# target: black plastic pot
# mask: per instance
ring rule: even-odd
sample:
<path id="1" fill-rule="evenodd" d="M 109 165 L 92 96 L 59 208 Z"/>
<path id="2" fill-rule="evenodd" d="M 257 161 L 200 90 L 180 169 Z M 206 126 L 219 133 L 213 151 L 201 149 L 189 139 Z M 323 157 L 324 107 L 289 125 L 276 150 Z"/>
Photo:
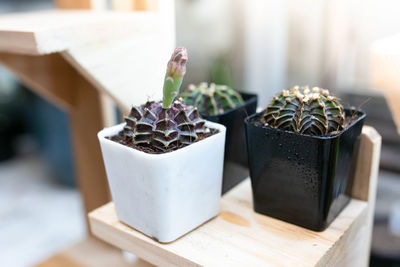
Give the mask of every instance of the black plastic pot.
<path id="1" fill-rule="evenodd" d="M 222 124 L 226 127 L 226 139 L 225 148 L 224 169 L 222 190 L 222 194 L 225 193 L 249 176 L 245 133 L 244 124 L 244 119 L 248 116 L 256 112 L 257 104 L 257 95 L 253 94 L 241 93 L 243 100 L 245 101 L 243 105 L 218 115 L 211 115 L 200 114 L 204 119 Z"/>
<path id="2" fill-rule="evenodd" d="M 351 198 L 347 195 L 351 190 L 354 172 L 357 141 L 360 136 L 365 116 L 364 112 L 346 110 L 346 116 L 350 116 L 355 113 L 357 118 L 345 129 L 336 135 L 328 136 L 309 136 L 264 126 L 258 123 L 264 111 L 253 115 L 245 119 L 249 161 L 250 175 L 252 184 L 254 211 L 317 231 L 322 231 L 327 227 L 347 204 Z"/>

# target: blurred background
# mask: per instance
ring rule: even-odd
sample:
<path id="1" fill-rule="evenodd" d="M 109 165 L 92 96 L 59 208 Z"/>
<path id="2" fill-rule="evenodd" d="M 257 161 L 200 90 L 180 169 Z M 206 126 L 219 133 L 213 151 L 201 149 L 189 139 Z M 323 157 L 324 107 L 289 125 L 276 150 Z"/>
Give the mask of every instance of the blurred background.
<path id="1" fill-rule="evenodd" d="M 176 0 L 176 32 L 177 44 L 187 47 L 190 55 L 188 70 L 183 85 L 205 81 L 228 84 L 238 90 L 258 93 L 260 106 L 264 107 L 273 95 L 282 89 L 296 85 L 320 86 L 331 90 L 340 97 L 345 105 L 361 107 L 368 113 L 366 124 L 374 126 L 382 136 L 383 140 L 371 258 L 371 266 L 400 266 L 400 139 L 389 108 L 379 88 L 374 88 L 370 82 L 370 48 L 377 39 L 400 33 L 400 2 L 396 0 L 280 0 Z M 0 253 L 3 266 L 29 266 L 34 265 L 58 251 L 84 238 L 86 234 L 84 212 L 80 195 L 76 188 L 74 163 L 68 124 L 68 114 L 33 93 L 0 65 Z M 53 0 L 2 0 L 0 4 L 0 16 L 5 13 L 49 9 L 55 8 Z"/>

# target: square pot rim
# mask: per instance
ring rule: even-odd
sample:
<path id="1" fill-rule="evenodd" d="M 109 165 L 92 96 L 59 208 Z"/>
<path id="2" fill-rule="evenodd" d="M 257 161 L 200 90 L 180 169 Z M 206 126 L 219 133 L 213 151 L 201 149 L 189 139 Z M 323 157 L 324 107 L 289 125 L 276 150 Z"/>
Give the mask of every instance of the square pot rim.
<path id="1" fill-rule="evenodd" d="M 240 105 L 226 111 L 222 113 L 215 115 L 209 115 L 202 113 L 200 113 L 201 116 L 208 119 L 208 118 L 212 119 L 213 118 L 217 118 L 222 116 L 227 115 L 236 111 L 257 101 L 258 97 L 258 95 L 253 93 L 249 93 L 245 92 L 237 91 L 242 97 L 245 94 L 249 96 L 249 98 Z"/>
<path id="2" fill-rule="evenodd" d="M 246 127 L 252 126 L 258 128 L 266 129 L 271 130 L 275 130 L 275 131 L 287 134 L 295 135 L 308 138 L 314 139 L 325 140 L 329 140 L 334 139 L 339 137 L 350 129 L 356 124 L 361 121 L 365 119 L 366 115 L 366 114 L 363 110 L 354 108 L 344 108 L 345 111 L 349 111 L 350 112 L 355 111 L 359 113 L 360 114 L 357 119 L 351 122 L 346 128 L 342 130 L 338 133 L 333 135 L 321 136 L 317 136 L 306 134 L 297 133 L 292 131 L 284 130 L 277 128 L 273 128 L 269 126 L 261 125 L 257 125 L 253 123 L 250 122 L 251 119 L 264 113 L 266 109 L 251 115 L 245 118 L 244 122 L 245 122 Z"/>
<path id="3" fill-rule="evenodd" d="M 186 146 L 170 152 L 165 153 L 155 154 L 147 153 L 119 143 L 105 138 L 113 135 L 108 132 L 118 132 L 122 130 L 126 123 L 125 122 L 105 128 L 99 131 L 97 135 L 99 140 L 100 139 L 107 143 L 118 146 L 122 149 L 125 149 L 142 156 L 142 157 L 146 157 L 150 159 L 156 159 L 170 158 L 173 154 L 189 152 L 188 151 L 192 146 L 206 145 L 207 141 L 213 138 L 219 138 L 220 135 L 224 135 L 223 138 L 224 140 L 225 138 L 226 127 L 224 125 L 206 120 L 206 124 L 205 124 L 208 128 L 217 129 L 219 132 L 204 139 Z"/>

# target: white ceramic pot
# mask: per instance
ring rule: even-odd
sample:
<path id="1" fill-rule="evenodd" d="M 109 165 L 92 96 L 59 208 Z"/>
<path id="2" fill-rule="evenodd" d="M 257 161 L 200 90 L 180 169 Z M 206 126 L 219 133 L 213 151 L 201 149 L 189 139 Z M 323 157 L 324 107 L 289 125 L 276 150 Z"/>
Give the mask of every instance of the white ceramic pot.
<path id="1" fill-rule="evenodd" d="M 225 138 L 225 126 L 207 121 L 206 126 L 210 128 L 218 129 L 219 133 L 215 134 L 200 141 L 172 152 L 161 154 L 150 154 L 128 147 L 107 139 L 106 137 L 115 135 L 123 129 L 124 123 L 102 130 L 98 134 L 108 179 L 118 218 L 125 223 L 149 236 L 154 238 L 160 242 L 171 242 L 217 215 L 219 211 L 219 205 L 221 194 Z"/>

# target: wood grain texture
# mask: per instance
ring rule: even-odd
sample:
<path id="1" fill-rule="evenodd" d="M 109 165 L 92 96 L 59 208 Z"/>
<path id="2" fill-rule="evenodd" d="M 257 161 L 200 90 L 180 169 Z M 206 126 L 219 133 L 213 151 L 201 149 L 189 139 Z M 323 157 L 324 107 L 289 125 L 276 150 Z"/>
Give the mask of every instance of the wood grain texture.
<path id="1" fill-rule="evenodd" d="M 174 46 L 175 33 L 174 24 L 174 9 L 173 0 L 164 0 L 157 12 L 105 12 L 83 11 L 63 11 L 59 10 L 28 13 L 9 14 L 0 16 L 0 62 L 12 71 L 29 87 L 52 102 L 68 111 L 70 115 L 73 142 L 80 189 L 83 194 L 86 212 L 109 202 L 109 192 L 99 145 L 96 136 L 97 132 L 106 126 L 113 123 L 113 102 L 119 104 L 123 112 L 127 112 L 132 104 L 140 104 L 152 96 L 160 97 L 162 84 L 167 60 Z M 58 3 L 61 7 L 65 7 L 63 3 Z"/>
<path id="2" fill-rule="evenodd" d="M 75 95 L 75 106 L 70 111 L 70 129 L 72 134 L 73 148 L 75 157 L 76 167 L 78 175 L 78 184 L 84 200 L 85 210 L 92 210 L 105 203 L 110 199 L 110 195 L 108 185 L 105 169 L 100 149 L 97 138 L 97 134 L 104 126 L 104 110 L 102 104 L 100 95 L 96 88 L 83 77 L 76 72 L 76 76 L 71 78 L 74 82 L 73 88 Z"/>
<path id="3" fill-rule="evenodd" d="M 75 154 L 75 160 L 77 172 L 78 184 L 83 197 L 85 209 L 88 212 L 106 203 L 110 200 L 107 180 L 99 145 L 97 139 L 97 132 L 104 127 L 104 112 L 99 94 L 95 87 L 90 83 L 79 73 L 58 53 L 49 55 L 35 56 L 0 53 L 0 63 L 13 72 L 29 88 L 41 95 L 54 104 L 65 109 L 69 114 L 70 120 L 73 146 Z"/>
<path id="4" fill-rule="evenodd" d="M 45 11 L 24 13 L 6 14 L 0 16 L 0 51 L 17 53 L 34 54 L 38 55 L 64 51 L 77 46 L 91 43 L 100 46 L 104 42 L 110 40 L 116 40 L 130 36 L 139 36 L 154 33 L 159 31 L 159 25 L 158 14 L 154 12 L 115 12 L 84 10 L 52 10 L 50 11 Z"/>
<path id="5" fill-rule="evenodd" d="M 62 53 L 64 57 L 90 81 L 97 88 L 111 97 L 114 102 L 119 106 L 123 113 L 128 112 L 132 105 L 139 105 L 150 99 L 161 100 L 163 81 L 167 62 L 172 52 L 175 45 L 174 0 L 164 0 L 159 3 L 159 8 L 157 12 L 124 12 L 127 13 L 139 13 L 154 14 L 152 23 L 154 27 L 149 31 L 145 26 L 141 32 L 126 34 L 122 37 L 105 40 L 100 44 L 96 43 L 75 46 Z"/>
<path id="6" fill-rule="evenodd" d="M 60 10 L 15 14 L 0 15 L 0 51 L 18 54 L 24 54 L 43 55 L 56 52 L 60 52 L 66 60 L 99 90 L 110 96 L 117 105 L 124 110 L 129 110 L 132 105 L 139 105 L 150 98 L 161 99 L 163 81 L 166 65 L 175 45 L 174 0 L 164 0 L 158 4 L 157 10 L 144 12 L 138 11 L 133 12 Z"/>
<path id="7" fill-rule="evenodd" d="M 90 237 L 85 240 L 78 243 L 58 253 L 39 264 L 35 267 L 111 267 L 148 267 L 154 266 L 136 257 L 134 257 L 128 261 L 123 258 L 122 252 L 118 249 L 96 239 Z"/>
<path id="8" fill-rule="evenodd" d="M 107 5 L 106 0 L 75 0 L 71 1 L 67 0 L 57 0 L 55 1 L 57 8 L 62 9 L 80 9 L 103 10 L 107 10 Z M 100 98 L 101 104 L 103 111 L 103 123 L 104 127 L 109 127 L 113 125 L 117 124 L 116 112 L 115 111 L 116 107 L 114 102 L 110 96 L 105 93 L 100 93 Z"/>
<path id="9" fill-rule="evenodd" d="M 353 198 L 374 203 L 375 202 L 376 188 L 376 184 L 378 175 L 380 154 L 381 146 L 382 139 L 378 132 L 372 127 L 368 126 L 364 126 L 362 130 L 362 139 L 359 144 L 358 150 L 357 163 L 357 167 L 355 171 L 355 175 L 353 185 L 352 194 Z M 370 177 L 367 182 L 366 177 Z"/>
<path id="10" fill-rule="evenodd" d="M 368 201 L 368 209 L 365 221 L 359 226 L 357 230 L 352 233 L 352 238 L 348 244 L 349 248 L 341 256 L 337 262 L 337 266 L 369 266 L 369 260 L 371 244 L 374 212 L 375 208 L 377 185 L 380 157 L 382 138 L 374 128 L 369 126 L 364 126 L 362 132 L 362 139 L 359 144 L 357 162 L 352 193 L 353 198 Z"/>
<path id="11" fill-rule="evenodd" d="M 19 79 L 26 85 L 38 94 L 49 101 L 66 110 L 70 109 L 75 103 L 75 97 L 72 88 L 73 82 L 71 78 L 74 74 L 74 69 L 69 64 L 65 64 L 65 60 L 58 54 L 54 54 L 42 56 L 36 56 L 4 53 L 0 53 L 0 64 L 1 64 L 12 72 L 16 74 Z"/>
<path id="12" fill-rule="evenodd" d="M 365 201 L 368 201 L 368 205 L 367 212 L 363 214 L 363 219 L 358 221 L 358 223 L 348 230 L 342 238 L 347 241 L 340 243 L 326 254 L 330 256 L 320 262 L 320 266 L 369 266 L 370 249 L 372 233 L 373 219 L 375 204 L 381 145 L 381 137 L 374 128 L 367 126 L 363 126 L 361 138 L 358 147 L 355 173 L 352 191 L 353 198 Z"/>
<path id="13" fill-rule="evenodd" d="M 277 266 L 314 266 L 320 262 L 329 264 L 330 258 L 326 255 L 333 246 L 340 248 L 346 233 L 359 225 L 365 218 L 367 207 L 366 202 L 353 200 L 325 232 L 318 233 L 265 216 L 254 213 L 252 209 L 250 183 L 246 180 L 222 199 L 221 206 L 221 214 L 192 232 L 170 244 L 161 244 L 118 221 L 112 202 L 96 210 L 89 215 L 92 233 L 96 236 L 111 244 L 128 251 L 156 265 L 169 266 L 246 266 Z M 330 254 L 331 256 L 338 250 L 334 249 Z"/>
<path id="14" fill-rule="evenodd" d="M 367 266 L 369 246 L 372 225 L 370 219 L 372 209 L 368 202 L 354 199 L 349 204 L 332 223 L 329 228 L 322 232 L 315 232 L 266 216 L 255 213 L 252 208 L 250 181 L 246 180 L 222 198 L 220 215 L 174 242 L 167 244 L 161 244 L 120 222 L 116 215 L 113 203 L 108 204 L 88 214 L 92 231 L 94 235 L 113 245 L 136 254 L 138 256 L 156 265 L 169 266 L 305 266 Z M 370 166 L 361 166 L 358 168 L 371 168 L 371 172 L 358 172 L 357 182 L 371 183 L 369 196 L 375 194 L 376 186 L 376 170 L 379 159 L 380 137 L 371 127 L 365 127 L 360 142 L 360 148 L 364 153 L 373 146 L 373 154 L 359 153 L 359 160 L 366 163 L 368 158 L 372 159 Z"/>

